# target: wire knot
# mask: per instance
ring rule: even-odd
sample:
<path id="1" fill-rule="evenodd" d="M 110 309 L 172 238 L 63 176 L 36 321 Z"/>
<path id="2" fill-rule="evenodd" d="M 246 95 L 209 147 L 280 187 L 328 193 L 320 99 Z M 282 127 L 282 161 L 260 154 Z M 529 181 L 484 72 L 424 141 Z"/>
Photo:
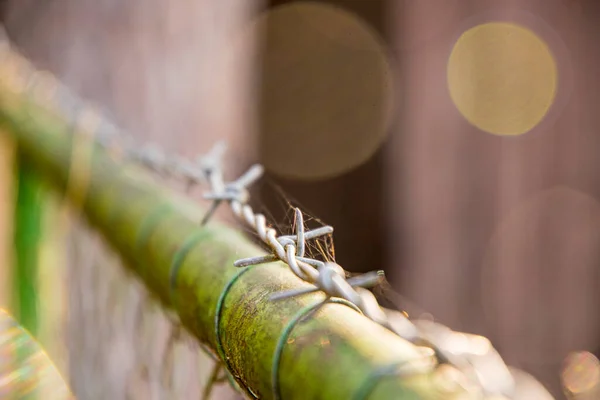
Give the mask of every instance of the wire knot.
<path id="1" fill-rule="evenodd" d="M 197 158 L 197 162 L 201 174 L 208 183 L 211 190 L 203 195 L 204 199 L 213 200 L 213 204 L 203 219 L 200 225 L 204 225 L 214 213 L 219 205 L 223 201 L 229 201 L 233 207 L 235 202 L 241 205 L 246 204 L 249 200 L 249 196 L 248 187 L 258 180 L 263 175 L 264 171 L 263 167 L 258 164 L 252 166 L 241 176 L 237 180 L 227 183 L 224 181 L 222 168 L 222 160 L 226 147 L 224 142 L 218 142 L 208 154 Z"/>
<path id="2" fill-rule="evenodd" d="M 343 284 L 342 282 L 347 283 L 345 280 L 345 271 L 341 266 L 335 263 L 327 262 L 320 266 L 319 271 L 319 278 L 316 283 L 322 290 L 324 292 L 331 295 L 331 297 L 344 297 L 342 291 L 340 290 Z M 353 300 L 352 302 L 356 304 Z"/>

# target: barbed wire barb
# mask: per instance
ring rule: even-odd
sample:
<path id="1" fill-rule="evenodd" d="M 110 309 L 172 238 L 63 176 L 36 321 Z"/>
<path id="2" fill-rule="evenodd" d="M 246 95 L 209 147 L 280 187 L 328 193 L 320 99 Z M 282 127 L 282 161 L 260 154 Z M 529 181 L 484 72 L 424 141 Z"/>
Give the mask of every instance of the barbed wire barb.
<path id="1" fill-rule="evenodd" d="M 223 176 L 222 161 L 226 147 L 224 142 L 218 142 L 209 152 L 206 156 L 201 156 L 197 158 L 197 162 L 204 177 L 210 188 L 210 191 L 203 194 L 204 199 L 213 201 L 209 209 L 199 224 L 203 227 L 209 220 L 223 201 L 236 201 L 242 203 L 246 203 L 249 198 L 248 187 L 258 180 L 263 175 L 264 171 L 263 167 L 257 164 L 253 165 L 242 175 L 237 179 L 231 182 L 225 183 Z"/>

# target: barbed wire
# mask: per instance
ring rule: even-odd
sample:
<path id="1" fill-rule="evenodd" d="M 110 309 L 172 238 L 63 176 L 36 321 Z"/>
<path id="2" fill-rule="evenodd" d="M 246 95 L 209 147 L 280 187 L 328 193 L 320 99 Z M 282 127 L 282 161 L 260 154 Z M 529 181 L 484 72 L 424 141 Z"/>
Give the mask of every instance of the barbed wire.
<path id="1" fill-rule="evenodd" d="M 190 186 L 208 184 L 208 189 L 203 196 L 205 200 L 211 200 L 212 204 L 200 222 L 201 226 L 206 224 L 222 202 L 228 204 L 234 215 L 254 230 L 262 242 L 268 246 L 273 253 L 267 255 L 237 260 L 233 266 L 242 267 L 278 261 L 286 263 L 297 277 L 310 284 L 310 286 L 273 294 L 269 300 L 275 301 L 318 291 L 324 292 L 327 298 L 342 298 L 357 306 L 365 316 L 414 344 L 433 349 L 438 359 L 455 367 L 464 373 L 472 382 L 468 387 L 471 392 L 480 390 L 482 396 L 503 396 L 510 399 L 514 391 L 514 381 L 507 366 L 488 340 L 484 337 L 456 332 L 441 324 L 425 320 L 411 321 L 400 312 L 396 313 L 393 323 L 380 306 L 372 292 L 366 289 L 376 285 L 384 279 L 383 271 L 378 271 L 347 278 L 345 270 L 338 263 L 322 261 L 305 256 L 307 241 L 333 233 L 333 227 L 325 226 L 309 231 L 304 230 L 303 214 L 299 208 L 295 208 L 295 235 L 279 235 L 275 229 L 267 226 L 267 220 L 263 214 L 255 212 L 248 203 L 250 196 L 247 189 L 263 175 L 263 167 L 257 164 L 252 166 L 236 180 L 227 183 L 223 178 L 222 160 L 226 145 L 221 141 L 205 155 L 194 162 L 178 156 L 168 155 L 155 146 L 134 146 L 128 141 L 130 147 L 121 148 L 125 157 L 136 161 L 162 176 L 183 179 Z M 404 367 L 401 373 L 407 375 L 420 373 L 431 366 L 430 358 L 425 351 L 424 359 L 417 360 Z"/>
<path id="2" fill-rule="evenodd" d="M 423 352 L 423 357 L 403 366 L 399 373 L 405 375 L 415 374 L 430 369 L 436 358 L 439 362 L 451 365 L 463 373 L 468 381 L 466 388 L 477 397 L 513 398 L 515 391 L 515 382 L 508 367 L 487 338 L 454 331 L 444 325 L 428 320 L 411 320 L 401 312 L 383 309 L 369 288 L 383 282 L 384 276 L 382 270 L 347 278 L 345 270 L 338 263 L 321 261 L 306 256 L 307 241 L 333 233 L 333 227 L 327 226 L 305 231 L 303 214 L 299 208 L 295 208 L 295 235 L 279 235 L 275 229 L 268 226 L 264 215 L 255 212 L 249 204 L 249 187 L 262 177 L 264 171 L 261 165 L 255 164 L 237 179 L 228 182 L 224 180 L 223 158 L 227 146 L 222 142 L 217 143 L 208 153 L 193 160 L 165 152 L 157 145 L 137 143 L 132 136 L 113 125 L 109 114 L 87 105 L 63 85 L 48 74 L 40 74 L 32 69 L 28 74 L 27 83 L 23 86 L 35 93 L 35 88 L 52 89 L 52 107 L 74 122 L 82 110 L 93 110 L 102 117 L 102 123 L 87 132 L 93 135 L 96 143 L 123 161 L 132 161 L 159 175 L 184 181 L 189 189 L 195 186 L 207 186 L 203 198 L 213 202 L 199 224 L 205 225 L 221 204 L 227 204 L 235 216 L 254 230 L 262 242 L 271 250 L 271 254 L 238 260 L 233 264 L 240 268 L 277 261 L 284 262 L 298 278 L 306 282 L 309 286 L 276 293 L 269 298 L 272 302 L 317 291 L 324 292 L 327 301 L 332 298 L 341 298 L 353 304 L 368 318 L 414 344 L 432 350 Z M 37 101 L 38 105 L 48 108 L 48 104 Z M 7 43 L 2 43 L 2 50 L 6 49 Z M 7 58 L 3 50 L 2 59 Z"/>

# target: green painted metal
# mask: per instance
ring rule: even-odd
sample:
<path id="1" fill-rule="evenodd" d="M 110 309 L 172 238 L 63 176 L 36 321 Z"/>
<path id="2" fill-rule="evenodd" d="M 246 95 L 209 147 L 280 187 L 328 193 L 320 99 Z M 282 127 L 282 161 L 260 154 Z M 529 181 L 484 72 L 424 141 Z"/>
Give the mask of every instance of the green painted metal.
<path id="1" fill-rule="evenodd" d="M 31 164 L 24 161 L 22 155 L 17 151 L 15 165 L 16 200 L 14 204 L 13 250 L 13 308 L 18 310 L 17 318 L 22 326 L 29 331 L 31 335 L 37 336 L 39 323 L 38 301 L 38 266 L 42 237 L 43 201 L 41 197 L 42 191 L 39 177 Z M 24 351 L 25 347 L 18 347 L 17 357 L 24 362 L 29 355 Z M 23 399 L 33 400 L 39 398 L 35 390 L 23 396 Z"/>
<path id="2" fill-rule="evenodd" d="M 202 210 L 159 185 L 152 183 L 143 172 L 114 162 L 100 149 L 82 140 L 73 141 L 69 124 L 61 118 L 34 104 L 19 93 L 0 87 L 0 125 L 13 135 L 22 150 L 23 160 L 45 176 L 61 192 L 80 205 L 85 216 L 125 259 L 128 266 L 164 305 L 175 310 L 189 331 L 216 353 L 218 343 L 215 328 L 216 306 L 222 301 L 219 325 L 219 338 L 226 362 L 239 385 L 246 389 L 248 395 L 264 399 L 273 399 L 271 376 L 278 376 L 282 399 L 359 399 L 362 392 L 369 399 L 437 399 L 470 398 L 460 387 L 434 373 L 400 377 L 379 377 L 377 371 L 420 357 L 418 349 L 345 305 L 328 304 L 290 331 L 285 330 L 290 321 L 307 307 L 323 299 L 321 294 L 313 294 L 277 302 L 267 301 L 272 292 L 306 285 L 280 262 L 253 267 L 229 285 L 239 271 L 233 267 L 234 260 L 265 253 L 239 232 L 214 221 L 202 228 L 197 223 Z M 73 154 L 82 154 L 91 149 L 90 157 L 73 166 Z M 288 337 L 279 357 L 274 357 L 280 338 L 285 333 Z M 274 358 L 279 366 L 279 374 L 272 373 Z M 175 277 L 170 272 L 175 262 L 179 266 Z M 187 248 L 192 236 L 195 242 L 191 249 Z M 364 388 L 373 386 L 367 396 Z M 188 252 L 182 258 L 180 251 Z"/>
<path id="3" fill-rule="evenodd" d="M 41 186 L 36 172 L 31 164 L 23 161 L 21 153 L 17 152 L 15 174 L 16 191 L 17 195 L 14 207 L 14 215 L 13 244 L 14 248 L 13 283 L 13 306 L 18 312 L 16 316 L 20 323 L 33 335 L 37 335 L 38 325 L 38 292 L 36 288 L 38 263 L 42 234 L 43 202 L 41 198 Z"/>

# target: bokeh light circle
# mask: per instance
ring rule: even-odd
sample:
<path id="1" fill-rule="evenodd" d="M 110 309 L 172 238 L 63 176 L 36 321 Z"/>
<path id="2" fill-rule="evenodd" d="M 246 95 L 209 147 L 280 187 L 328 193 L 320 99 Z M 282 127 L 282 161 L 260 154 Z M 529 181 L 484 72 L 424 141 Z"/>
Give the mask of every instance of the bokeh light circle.
<path id="1" fill-rule="evenodd" d="M 498 135 L 511 136 L 521 135 L 531 130 L 543 120 L 555 100 L 558 84 L 558 70 L 556 62 L 546 42 L 530 30 L 518 24 L 509 22 L 488 22 L 470 28 L 463 33 L 453 47 L 447 66 L 447 79 L 450 96 L 457 109 L 469 123 L 486 132 Z"/>
<path id="2" fill-rule="evenodd" d="M 565 360 L 562 371 L 561 378 L 564 389 L 569 393 L 575 395 L 587 393 L 597 388 L 600 383 L 600 361 L 591 353 L 584 351 L 570 353 Z"/>
<path id="3" fill-rule="evenodd" d="M 560 363 L 569 352 L 579 349 L 593 349 L 599 347 L 600 321 L 596 318 L 597 302 L 593 294 L 597 292 L 598 284 L 596 279 L 597 251 L 597 241 L 600 234 L 600 202 L 587 193 L 565 186 L 556 186 L 539 192 L 514 204 L 499 221 L 486 247 L 482 262 L 480 296 L 484 329 L 495 336 L 495 344 L 504 349 L 503 356 L 521 367 L 545 368 Z"/>
<path id="4" fill-rule="evenodd" d="M 393 97 L 392 63 L 387 49 L 373 28 L 353 14 L 341 8 L 312 2 L 302 2 L 276 7 L 261 16 L 255 27 L 262 33 L 262 61 L 259 86 L 260 90 L 259 116 L 261 161 L 271 173 L 289 178 L 307 180 L 323 179 L 343 174 L 363 164 L 376 152 L 385 138 L 390 125 Z"/>

